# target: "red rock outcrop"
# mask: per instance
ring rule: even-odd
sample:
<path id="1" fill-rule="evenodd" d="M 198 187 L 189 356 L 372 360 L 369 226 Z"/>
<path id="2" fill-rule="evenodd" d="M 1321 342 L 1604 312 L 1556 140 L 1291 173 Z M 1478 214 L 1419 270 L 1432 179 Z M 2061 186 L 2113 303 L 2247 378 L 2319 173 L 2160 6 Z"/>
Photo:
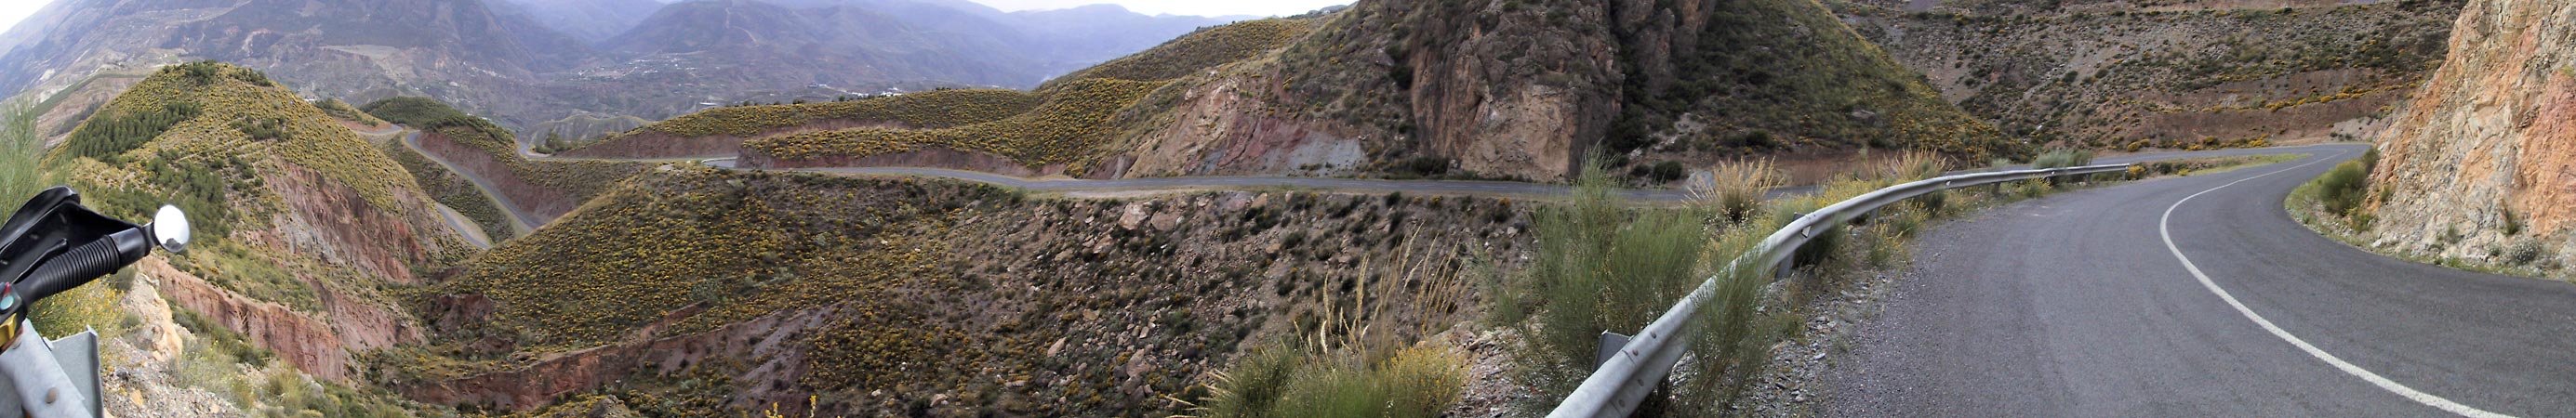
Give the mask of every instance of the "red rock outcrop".
<path id="1" fill-rule="evenodd" d="M 336 294 L 321 286 L 322 303 L 331 321 L 327 322 L 276 303 L 251 299 L 206 282 L 198 277 L 175 269 L 160 257 L 154 255 L 136 264 L 138 274 L 156 281 L 158 291 L 177 306 L 202 314 L 222 326 L 241 333 L 251 341 L 274 352 L 279 360 L 318 378 L 345 383 L 354 375 L 352 351 L 384 347 L 406 342 L 418 342 L 423 338 L 419 329 L 401 320 L 389 308 L 372 305 Z"/>
<path id="2" fill-rule="evenodd" d="M 784 410 L 802 410 L 806 397 L 770 394 L 772 385 L 791 386 L 807 366 L 795 337 L 808 329 L 824 326 L 835 308 L 824 307 L 776 313 L 697 334 L 610 345 L 560 354 L 522 366 L 443 381 L 425 382 L 396 389 L 415 400 L 436 404 L 484 404 L 514 411 L 547 405 L 561 395 L 589 390 L 639 370 L 667 373 L 680 371 L 695 363 L 707 361 L 740 361 L 747 366 L 744 375 L 736 377 L 738 387 L 750 388 L 734 395 L 739 400 L 755 400 L 749 404 L 782 403 Z"/>
<path id="3" fill-rule="evenodd" d="M 318 172 L 290 163 L 280 162 L 281 172 L 271 176 L 267 184 L 276 189 L 291 211 L 281 214 L 278 231 L 286 250 L 317 255 L 327 262 L 355 267 L 367 274 L 399 283 L 418 282 L 409 266 L 429 262 L 435 248 L 458 245 L 462 241 L 430 210 L 391 211 L 376 207 L 352 188 L 329 181 Z M 395 193 L 393 198 L 412 208 L 432 208 L 428 199 L 415 193 Z"/>
<path id="4" fill-rule="evenodd" d="M 2562 233 L 2576 223 L 2576 3 L 2552 0 L 2480 0 L 2471 2 L 2458 19 L 2447 60 L 2396 117 L 2393 126 L 2376 140 L 2383 154 L 2372 183 L 2385 194 L 2377 209 L 2381 242 L 2411 250 L 2442 249 L 2446 255 L 2479 258 L 2508 241 Z M 2509 211 L 2523 225 L 2517 237 L 2503 233 Z M 2442 236 L 2455 229 L 2465 236 L 2459 242 L 2443 243 Z"/>

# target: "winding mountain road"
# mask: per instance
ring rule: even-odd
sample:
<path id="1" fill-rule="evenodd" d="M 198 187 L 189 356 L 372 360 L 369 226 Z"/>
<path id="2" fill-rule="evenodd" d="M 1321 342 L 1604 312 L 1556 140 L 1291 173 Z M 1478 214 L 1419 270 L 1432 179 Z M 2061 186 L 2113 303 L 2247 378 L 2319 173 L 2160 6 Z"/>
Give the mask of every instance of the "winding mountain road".
<path id="1" fill-rule="evenodd" d="M 542 218 L 535 215 L 513 202 L 488 180 L 475 175 L 443 157 L 428 151 L 420 145 L 419 140 L 423 133 L 414 129 L 405 134 L 401 141 L 405 147 L 442 166 L 472 183 L 505 212 L 507 212 L 514 224 L 511 226 L 518 235 L 524 235 L 546 223 Z"/>
<path id="2" fill-rule="evenodd" d="M 1053 191 L 1167 191 L 1224 188 L 1284 187 L 1347 191 L 1442 193 L 1493 196 L 1558 196 L 1572 190 L 1569 186 L 1537 183 L 1489 181 L 1393 180 L 1308 177 L 1180 177 L 1103 180 L 1069 179 L 1034 179 L 979 172 L 926 168 L 894 167 L 869 167 L 865 168 L 817 168 L 781 170 L 862 175 L 910 176 L 950 178 L 1032 190 Z M 2094 164 L 2121 164 L 2171 159 L 2327 152 L 2349 146 L 2328 144 L 2282 147 L 2140 154 L 2100 158 Z M 1686 200 L 1692 197 L 1688 191 L 1669 189 L 1635 189 L 1622 191 L 1627 198 L 1650 201 L 1671 201 Z M 1805 194 L 1815 190 L 1813 186 L 1777 189 L 1771 196 Z M 712 165 L 731 168 L 730 160 L 707 160 Z"/>
<path id="3" fill-rule="evenodd" d="M 2460 271 L 2384 257 L 2322 237 L 2289 218 L 2281 202 L 2291 190 L 2365 149 L 2360 144 L 2340 144 L 2301 160 L 2210 175 L 2170 178 L 2068 193 L 2022 202 L 1938 228 L 1917 248 L 1914 275 L 1895 281 L 1877 315 L 1859 325 L 1851 350 L 1820 378 L 1824 394 L 1816 411 L 1829 416 L 2466 416 L 2576 414 L 2576 284 Z"/>
<path id="4" fill-rule="evenodd" d="M 909 167 L 861 167 L 789 169 L 776 171 L 828 173 L 846 175 L 948 178 L 1039 191 L 1102 192 L 1151 192 L 1251 188 L 1299 188 L 1335 191 L 1374 192 L 1399 192 L 1493 196 L 1543 197 L 1564 195 L 1572 189 L 1566 185 L 1495 181 L 1395 180 L 1306 177 L 1177 177 L 1101 180 L 1049 178 L 1034 179 L 971 171 Z M 426 151 L 419 144 L 421 133 L 413 130 L 400 139 L 405 145 L 473 182 L 509 213 L 522 235 L 547 223 L 500 194 L 489 181 L 462 170 L 444 158 Z M 2110 164 L 2189 158 L 2320 152 L 2337 145 L 2311 145 L 2303 146 L 2141 154 L 2100 158 L 2095 163 Z M 1620 191 L 1627 198 L 1644 201 L 1669 202 L 1692 199 L 1689 191 L 1673 189 L 1633 189 Z M 618 160 L 614 161 L 675 162 L 696 161 L 721 168 L 734 169 L 731 158 L 699 160 Z M 1772 190 L 1770 197 L 1813 193 L 1813 185 Z M 556 159 L 521 151 L 521 158 Z"/>

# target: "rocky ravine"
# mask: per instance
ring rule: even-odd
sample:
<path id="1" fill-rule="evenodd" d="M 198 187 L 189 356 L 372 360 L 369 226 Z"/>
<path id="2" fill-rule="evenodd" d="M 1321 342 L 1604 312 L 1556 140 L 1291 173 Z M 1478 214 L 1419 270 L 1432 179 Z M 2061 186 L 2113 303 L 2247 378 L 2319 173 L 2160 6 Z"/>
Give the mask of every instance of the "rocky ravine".
<path id="1" fill-rule="evenodd" d="M 2551 0 L 2481 0 L 2470 3 L 2460 16 L 2450 43 L 2453 52 L 2377 141 L 2384 155 L 2373 177 L 2380 244 L 2416 252 L 2437 252 L 2450 257 L 2485 258 L 2490 250 L 2524 240 L 2560 236 L 2576 217 L 2576 144 L 2576 3 Z M 2523 232 L 2512 237 L 2503 232 L 2509 212 L 2519 218 Z M 2456 229 L 2458 238 L 2443 239 Z"/>

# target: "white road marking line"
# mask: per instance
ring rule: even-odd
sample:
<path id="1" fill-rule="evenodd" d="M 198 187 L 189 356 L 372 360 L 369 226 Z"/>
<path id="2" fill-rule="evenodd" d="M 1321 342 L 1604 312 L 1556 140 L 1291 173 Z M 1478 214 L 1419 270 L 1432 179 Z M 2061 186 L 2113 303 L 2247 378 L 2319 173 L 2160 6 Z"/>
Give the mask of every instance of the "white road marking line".
<path id="1" fill-rule="evenodd" d="M 2219 286 L 2178 249 L 2170 233 L 2170 220 L 2174 211 L 2184 203 L 2202 195 L 2244 182 L 2328 161 L 2334 158 L 2321 158 L 2315 161 L 2228 183 L 2186 197 L 2167 209 L 2159 223 L 2159 231 L 2169 250 L 2199 282 L 2244 316 L 2275 336 L 2292 344 L 2309 355 L 2327 363 L 2344 372 L 2358 377 L 2380 388 L 2416 402 L 2466 417 L 2509 417 L 2505 415 L 2482 410 L 2413 389 L 2336 357 L 2291 334 L 2253 311 Z"/>

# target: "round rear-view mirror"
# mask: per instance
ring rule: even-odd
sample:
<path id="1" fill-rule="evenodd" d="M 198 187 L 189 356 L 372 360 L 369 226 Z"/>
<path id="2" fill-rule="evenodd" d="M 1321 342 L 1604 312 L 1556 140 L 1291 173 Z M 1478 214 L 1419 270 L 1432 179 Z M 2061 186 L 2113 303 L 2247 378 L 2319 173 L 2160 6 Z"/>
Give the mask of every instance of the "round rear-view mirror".
<path id="1" fill-rule="evenodd" d="M 191 239 L 191 227 L 182 210 L 174 206 L 164 205 L 158 210 L 149 229 L 156 244 L 168 251 L 174 253 L 184 252 Z"/>

